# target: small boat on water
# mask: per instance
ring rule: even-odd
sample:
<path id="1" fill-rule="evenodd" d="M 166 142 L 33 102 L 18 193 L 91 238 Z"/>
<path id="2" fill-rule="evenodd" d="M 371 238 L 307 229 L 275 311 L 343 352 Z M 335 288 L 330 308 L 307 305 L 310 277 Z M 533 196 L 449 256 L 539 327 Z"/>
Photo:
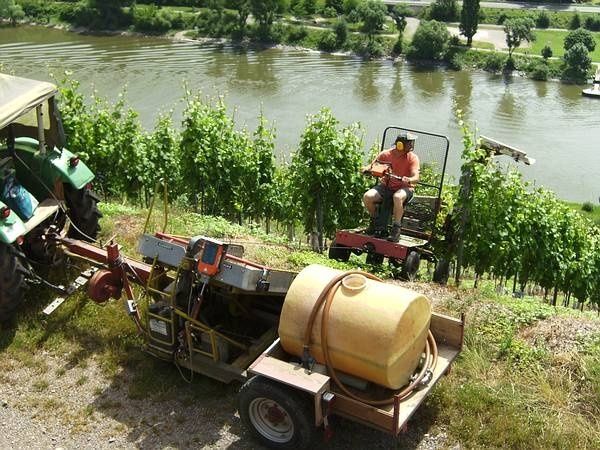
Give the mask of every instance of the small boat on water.
<path id="1" fill-rule="evenodd" d="M 593 82 L 593 84 L 591 88 L 584 89 L 582 90 L 582 94 L 583 96 L 600 98 L 600 67 L 599 67 L 596 72 Z"/>

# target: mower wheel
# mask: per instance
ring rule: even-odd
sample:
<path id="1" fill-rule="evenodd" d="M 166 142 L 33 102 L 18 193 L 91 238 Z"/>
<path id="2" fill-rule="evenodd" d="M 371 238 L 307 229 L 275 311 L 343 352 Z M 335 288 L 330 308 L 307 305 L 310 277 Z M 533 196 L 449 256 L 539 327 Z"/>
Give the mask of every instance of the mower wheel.
<path id="1" fill-rule="evenodd" d="M 307 398 L 301 397 L 299 393 L 274 381 L 269 380 L 259 376 L 255 376 L 247 381 L 242 387 L 238 396 L 238 406 L 241 419 L 245 426 L 255 438 L 267 447 L 279 449 L 302 449 L 309 448 L 315 436 L 316 430 L 311 405 Z"/>
<path id="2" fill-rule="evenodd" d="M 77 190 L 65 183 L 64 188 L 65 198 L 68 209 L 68 214 L 73 226 L 69 227 L 68 236 L 72 238 L 88 241 L 94 241 L 100 230 L 99 220 L 102 216 L 97 207 L 99 199 L 93 191 L 87 187 Z"/>
<path id="3" fill-rule="evenodd" d="M 25 287 L 26 287 L 25 278 L 26 271 L 12 246 L 5 244 L 0 244 L 0 323 L 3 323 L 11 319 L 22 300 Z"/>
<path id="4" fill-rule="evenodd" d="M 347 247 L 341 244 L 337 244 L 337 243 L 334 239 L 330 245 L 328 252 L 328 258 L 344 262 L 348 262 L 351 252 L 351 250 Z"/>
<path id="5" fill-rule="evenodd" d="M 382 264 L 384 259 L 384 255 L 376 253 L 370 252 L 368 252 L 366 258 L 366 262 L 367 264 L 376 265 L 380 265 Z"/>
<path id="6" fill-rule="evenodd" d="M 411 251 L 404 262 L 402 272 L 402 277 L 407 280 L 413 281 L 417 275 L 420 264 L 420 257 L 419 253 L 415 251 Z"/>
<path id="7" fill-rule="evenodd" d="M 446 258 L 441 258 L 437 263 L 433 275 L 433 281 L 442 285 L 446 285 L 448 281 L 449 275 L 449 269 L 450 263 Z"/>

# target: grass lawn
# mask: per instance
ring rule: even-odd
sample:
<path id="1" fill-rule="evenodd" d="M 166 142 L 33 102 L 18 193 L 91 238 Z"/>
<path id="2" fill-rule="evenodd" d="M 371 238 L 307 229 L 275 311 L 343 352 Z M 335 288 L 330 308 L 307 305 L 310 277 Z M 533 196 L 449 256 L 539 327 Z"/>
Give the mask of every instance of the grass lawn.
<path id="1" fill-rule="evenodd" d="M 516 298 L 494 281 L 482 279 L 475 290 L 469 278 L 460 288 L 430 283 L 426 268 L 421 269 L 422 281 L 403 284 L 431 298 L 436 311 L 457 317 L 462 313 L 466 314 L 465 345 L 450 374 L 441 381 L 417 411 L 411 425 L 420 433 L 447 434 L 449 442 L 464 448 L 501 448 L 524 449 L 566 448 L 597 448 L 600 441 L 600 321 L 596 312 L 561 307 L 562 295 L 556 307 L 544 302 L 539 295 Z M 76 294 L 48 318 L 39 312 L 56 295 L 42 288 L 33 287 L 14 324 L 6 327 L 0 324 L 0 381 L 7 384 L 11 373 L 32 373 L 34 391 L 25 398 L 11 397 L 9 406 L 29 411 L 36 404 L 35 415 L 53 414 L 73 429 L 74 414 L 78 418 L 77 429 L 86 432 L 95 422 L 94 414 L 105 414 L 103 390 L 93 393 L 93 399 L 78 410 L 60 402 L 60 392 L 53 392 L 53 380 L 76 368 L 97 365 L 112 386 L 121 386 L 127 401 L 137 400 L 141 411 L 167 399 L 187 398 L 209 411 L 215 406 L 211 401 L 217 391 L 227 405 L 235 403 L 234 393 L 198 375 L 192 386 L 182 381 L 174 368 L 141 352 L 142 340 L 119 301 L 109 301 L 102 308 L 86 299 L 85 291 Z M 317 263 L 340 269 L 365 266 L 365 255 L 355 256 L 345 264 L 307 250 L 306 244 L 288 242 L 283 234 L 265 234 L 261 226 L 240 226 L 219 218 L 172 209 L 167 232 L 189 236 L 199 234 L 244 243 L 247 258 L 270 266 L 299 271 L 308 264 Z M 103 240 L 116 233 L 125 253 L 134 257 L 137 239 L 144 227 L 146 210 L 130 206 L 106 202 L 99 204 L 104 216 L 101 222 Z M 48 355 L 63 361 L 56 374 L 45 377 Z M 159 229 L 163 219 L 161 207 L 157 205 L 150 220 L 149 230 Z M 79 377 L 71 389 L 82 389 L 87 379 Z M 136 418 L 131 427 L 138 430 L 147 425 Z M 389 270 L 382 267 L 375 273 L 387 279 Z M 140 304 L 148 300 L 141 295 Z"/>
<path id="2" fill-rule="evenodd" d="M 535 55 L 540 55 L 542 49 L 545 45 L 549 45 L 553 52 L 553 57 L 562 57 L 564 54 L 563 42 L 569 31 L 545 30 L 535 30 L 536 40 L 529 48 L 519 48 L 515 50 L 515 52 L 532 54 Z M 593 62 L 600 62 L 600 32 L 592 32 L 597 43 L 595 50 L 590 55 Z"/>
<path id="3" fill-rule="evenodd" d="M 582 204 L 580 203 L 565 202 L 565 204 L 574 210 L 580 213 L 594 222 L 600 225 L 600 206 L 594 204 L 592 211 L 584 211 L 582 208 Z"/>

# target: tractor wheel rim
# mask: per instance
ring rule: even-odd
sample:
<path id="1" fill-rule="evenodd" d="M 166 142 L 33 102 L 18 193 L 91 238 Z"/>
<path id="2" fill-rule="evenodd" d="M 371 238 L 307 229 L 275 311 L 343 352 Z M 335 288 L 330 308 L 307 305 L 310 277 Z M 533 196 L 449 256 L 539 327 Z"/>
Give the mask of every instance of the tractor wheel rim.
<path id="1" fill-rule="evenodd" d="M 290 441 L 294 434 L 294 425 L 290 416 L 284 408 L 276 402 L 267 398 L 260 397 L 251 401 L 249 408 L 249 418 L 255 428 L 259 433 L 270 441 L 280 443 L 284 443 Z"/>

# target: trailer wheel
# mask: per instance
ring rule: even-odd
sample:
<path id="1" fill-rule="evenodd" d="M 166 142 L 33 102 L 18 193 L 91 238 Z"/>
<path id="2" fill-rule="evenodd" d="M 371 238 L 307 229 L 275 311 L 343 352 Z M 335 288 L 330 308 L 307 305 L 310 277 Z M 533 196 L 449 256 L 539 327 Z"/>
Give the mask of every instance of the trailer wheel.
<path id="1" fill-rule="evenodd" d="M 419 253 L 415 251 L 411 251 L 408 255 L 403 265 L 402 276 L 409 281 L 413 281 L 417 275 L 420 264 L 420 257 Z"/>
<path id="2" fill-rule="evenodd" d="M 376 253 L 368 252 L 366 258 L 366 263 L 369 264 L 374 265 L 378 265 L 382 264 L 384 259 L 384 255 Z"/>
<path id="3" fill-rule="evenodd" d="M 67 204 L 69 217 L 74 227 L 69 227 L 68 236 L 72 238 L 88 241 L 94 240 L 97 236 L 100 230 L 99 220 L 102 216 L 101 212 L 98 210 L 97 205 L 99 199 L 93 191 L 87 187 L 77 190 L 65 183 L 64 187 L 65 199 Z"/>
<path id="4" fill-rule="evenodd" d="M 351 250 L 344 245 L 340 244 L 339 245 L 334 239 L 329 246 L 328 255 L 329 259 L 332 259 L 344 262 L 348 262 L 351 252 Z"/>
<path id="5" fill-rule="evenodd" d="M 20 303 L 22 302 L 23 292 L 26 286 L 24 276 L 26 271 L 12 247 L 5 244 L 0 244 L 0 324 L 11 319 Z"/>
<path id="6" fill-rule="evenodd" d="M 316 428 L 313 422 L 310 404 L 297 393 L 277 383 L 258 376 L 255 376 L 246 382 L 240 390 L 238 403 L 241 420 L 254 437 L 267 447 L 279 449 L 303 449 L 309 447 L 316 433 Z"/>

